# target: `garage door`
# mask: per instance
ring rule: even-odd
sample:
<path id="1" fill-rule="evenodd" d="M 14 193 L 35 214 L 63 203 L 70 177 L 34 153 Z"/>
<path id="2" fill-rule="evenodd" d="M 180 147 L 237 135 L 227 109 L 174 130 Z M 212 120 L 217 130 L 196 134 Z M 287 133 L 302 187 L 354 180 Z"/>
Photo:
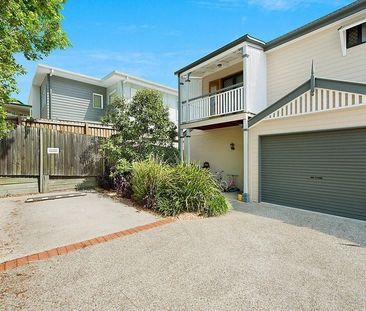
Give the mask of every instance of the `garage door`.
<path id="1" fill-rule="evenodd" d="M 260 169 L 261 183 L 261 201 L 266 202 L 353 218 L 366 220 L 366 129 L 347 130 L 268 136 L 261 137 L 261 165 Z"/>

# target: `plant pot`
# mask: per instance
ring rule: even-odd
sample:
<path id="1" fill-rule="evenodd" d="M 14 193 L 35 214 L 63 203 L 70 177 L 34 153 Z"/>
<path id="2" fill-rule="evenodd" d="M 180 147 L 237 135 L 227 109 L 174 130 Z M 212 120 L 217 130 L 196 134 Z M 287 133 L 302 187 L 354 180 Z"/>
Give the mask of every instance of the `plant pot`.
<path id="1" fill-rule="evenodd" d="M 237 199 L 238 201 L 242 201 L 243 199 L 243 198 L 242 194 L 238 193 L 237 195 Z"/>

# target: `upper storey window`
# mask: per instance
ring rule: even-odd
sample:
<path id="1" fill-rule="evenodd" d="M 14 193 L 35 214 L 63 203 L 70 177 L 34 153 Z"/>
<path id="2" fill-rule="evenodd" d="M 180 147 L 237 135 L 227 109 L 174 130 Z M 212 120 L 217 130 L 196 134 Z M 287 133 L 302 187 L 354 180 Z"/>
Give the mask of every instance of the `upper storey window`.
<path id="1" fill-rule="evenodd" d="M 350 48 L 361 44 L 366 42 L 366 22 L 364 23 L 363 23 L 353 27 L 346 30 L 346 44 L 347 48 Z"/>

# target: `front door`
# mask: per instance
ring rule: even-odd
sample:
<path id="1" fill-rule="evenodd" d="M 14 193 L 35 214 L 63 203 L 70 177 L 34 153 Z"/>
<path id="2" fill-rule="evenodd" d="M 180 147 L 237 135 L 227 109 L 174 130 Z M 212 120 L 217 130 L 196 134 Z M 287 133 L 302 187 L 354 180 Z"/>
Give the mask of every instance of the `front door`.
<path id="1" fill-rule="evenodd" d="M 220 88 L 220 79 L 212 81 L 209 82 L 209 93 L 216 93 Z M 210 99 L 210 115 L 216 115 L 217 113 L 217 104 L 214 96 L 213 95 Z"/>

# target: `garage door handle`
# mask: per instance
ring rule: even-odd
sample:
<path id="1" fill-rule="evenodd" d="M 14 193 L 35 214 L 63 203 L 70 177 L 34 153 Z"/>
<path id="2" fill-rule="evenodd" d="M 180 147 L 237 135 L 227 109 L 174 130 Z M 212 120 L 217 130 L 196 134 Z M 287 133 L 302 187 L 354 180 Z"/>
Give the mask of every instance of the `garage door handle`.
<path id="1" fill-rule="evenodd" d="M 324 178 L 321 176 L 310 176 L 310 179 L 318 180 L 322 180 Z"/>

